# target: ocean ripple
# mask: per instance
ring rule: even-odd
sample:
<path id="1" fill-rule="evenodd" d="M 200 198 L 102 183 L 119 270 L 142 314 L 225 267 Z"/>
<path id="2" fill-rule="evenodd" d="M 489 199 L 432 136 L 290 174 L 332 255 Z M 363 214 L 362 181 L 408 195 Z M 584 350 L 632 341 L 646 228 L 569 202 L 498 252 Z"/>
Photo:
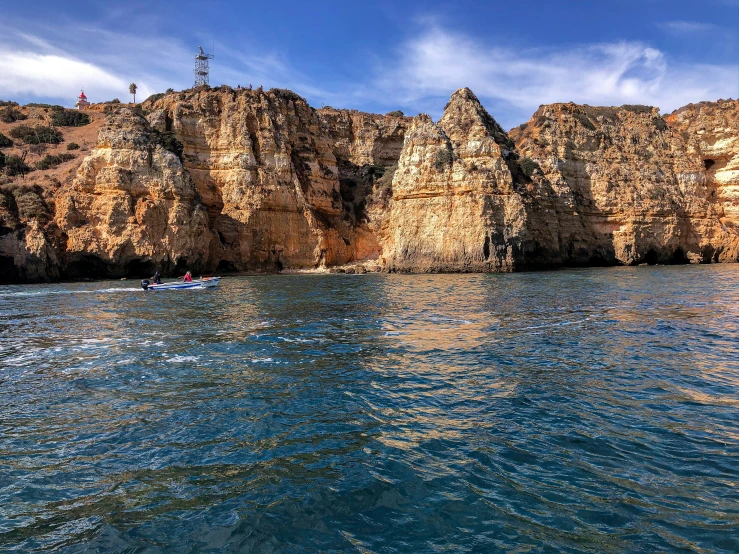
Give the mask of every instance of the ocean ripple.
<path id="1" fill-rule="evenodd" d="M 0 549 L 4 551 L 109 552 L 583 552 L 738 552 L 739 522 L 739 265 L 600 269 L 505 275 L 449 275 L 285 276 L 224 278 L 219 288 L 196 294 L 149 294 L 120 282 L 0 287 Z"/>

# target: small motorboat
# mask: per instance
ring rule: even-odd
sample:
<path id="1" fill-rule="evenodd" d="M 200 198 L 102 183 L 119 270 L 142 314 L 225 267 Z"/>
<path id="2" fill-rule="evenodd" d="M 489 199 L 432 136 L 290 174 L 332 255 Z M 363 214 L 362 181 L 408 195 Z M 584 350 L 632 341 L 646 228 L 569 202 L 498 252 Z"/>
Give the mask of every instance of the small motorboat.
<path id="1" fill-rule="evenodd" d="M 206 277 L 188 282 L 175 282 L 156 284 L 152 284 L 146 279 L 142 280 L 141 285 L 144 291 L 158 291 L 169 290 L 190 289 L 211 288 L 216 287 L 219 283 L 221 277 Z"/>

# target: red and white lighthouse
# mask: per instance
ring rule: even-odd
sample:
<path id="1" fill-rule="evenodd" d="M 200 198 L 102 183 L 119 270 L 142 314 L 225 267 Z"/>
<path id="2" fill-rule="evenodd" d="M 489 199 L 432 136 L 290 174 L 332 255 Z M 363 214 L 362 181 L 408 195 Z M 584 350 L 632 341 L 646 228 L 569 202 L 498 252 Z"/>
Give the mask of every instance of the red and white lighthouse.
<path id="1" fill-rule="evenodd" d="M 80 110 L 85 108 L 90 105 L 89 104 L 89 103 L 86 96 L 82 90 L 79 96 L 78 96 L 76 104 L 75 102 L 75 107 Z"/>

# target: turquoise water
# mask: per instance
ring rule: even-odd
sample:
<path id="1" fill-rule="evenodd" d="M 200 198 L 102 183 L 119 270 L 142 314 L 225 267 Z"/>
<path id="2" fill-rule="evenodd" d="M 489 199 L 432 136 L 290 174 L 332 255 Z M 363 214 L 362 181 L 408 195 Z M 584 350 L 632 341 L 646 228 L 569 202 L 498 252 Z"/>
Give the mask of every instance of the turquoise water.
<path id="1" fill-rule="evenodd" d="M 0 287 L 0 550 L 75 552 L 738 552 L 739 540 L 739 265 L 602 269 L 503 275 L 278 276 L 225 278 L 217 290 L 145 293 L 129 282 Z"/>

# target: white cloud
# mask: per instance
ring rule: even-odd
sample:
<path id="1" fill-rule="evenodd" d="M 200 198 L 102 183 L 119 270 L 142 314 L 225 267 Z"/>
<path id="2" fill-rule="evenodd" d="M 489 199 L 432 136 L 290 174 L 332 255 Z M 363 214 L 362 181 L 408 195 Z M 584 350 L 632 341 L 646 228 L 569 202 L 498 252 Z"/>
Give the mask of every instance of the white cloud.
<path id="1" fill-rule="evenodd" d="M 712 65 L 682 64 L 672 61 L 661 51 L 640 42 L 623 42 L 589 45 L 559 49 L 516 49 L 491 45 L 462 34 L 454 33 L 432 24 L 417 37 L 407 43 L 400 51 L 399 61 L 393 66 L 384 68 L 384 75 L 377 80 L 377 87 L 387 95 L 393 95 L 405 105 L 428 105 L 461 87 L 468 86 L 478 95 L 494 117 L 507 126 L 526 120 L 540 104 L 570 101 L 595 105 L 644 104 L 657 106 L 664 110 L 671 110 L 691 102 L 729 97 L 736 92 L 739 69 L 736 65 Z M 432 114 L 440 114 L 438 107 Z"/>
<path id="2" fill-rule="evenodd" d="M 711 32 L 716 32 L 722 29 L 718 26 L 713 24 L 693 21 L 669 21 L 667 22 L 659 23 L 658 27 L 672 34 L 681 35 L 701 34 Z"/>
<path id="3" fill-rule="evenodd" d="M 168 88 L 182 89 L 192 87 L 194 57 L 197 46 L 186 47 L 179 41 L 170 37 L 152 34 L 142 35 L 114 31 L 67 22 L 54 26 L 29 24 L 0 27 L 0 98 L 16 99 L 20 96 L 61 101 L 70 106 L 83 86 L 91 102 L 104 101 L 117 97 L 124 101 L 129 98 L 128 84 L 135 81 L 138 86 L 137 99 L 143 100 L 151 94 L 164 91 Z M 227 48 L 219 48 L 218 61 L 212 65 L 211 84 L 249 84 L 271 86 L 292 86 L 296 83 L 309 82 L 277 54 L 250 49 L 253 54 L 248 56 Z M 30 29 L 26 32 L 17 32 L 12 27 Z"/>
<path id="4" fill-rule="evenodd" d="M 50 96 L 67 98 L 73 100 L 79 93 L 81 87 L 94 84 L 97 90 L 109 99 L 127 90 L 127 83 L 119 77 L 95 65 L 72 58 L 53 54 L 41 54 L 25 51 L 11 51 L 0 45 L 0 65 L 4 68 L 0 75 L 0 90 L 4 98 L 13 98 L 23 95 L 46 97 Z M 48 94 L 52 89 L 54 94 Z"/>
<path id="5" fill-rule="evenodd" d="M 163 52 L 167 56 L 167 44 L 115 33 L 66 25 L 57 27 L 36 28 L 34 32 L 19 33 L 8 27 L 0 26 L 0 97 L 10 98 L 27 97 L 43 99 L 55 99 L 67 105 L 71 104 L 79 93 L 80 88 L 84 88 L 92 101 L 105 101 L 117 97 L 125 101 L 128 97 L 128 84 L 133 81 L 137 83 L 139 90 L 137 97 L 144 98 L 150 94 L 161 90 L 168 81 L 165 65 L 157 65 L 153 52 Z"/>
<path id="6" fill-rule="evenodd" d="M 459 87 L 470 87 L 500 123 L 508 128 L 527 120 L 540 104 L 571 101 L 596 105 L 651 104 L 668 111 L 691 102 L 735 96 L 739 72 L 737 65 L 681 64 L 651 45 L 629 41 L 554 48 L 516 48 L 502 46 L 444 28 L 432 20 L 423 20 L 418 33 L 399 45 L 394 59 L 368 58 L 367 77 L 353 82 L 331 72 L 330 66 L 320 75 L 307 75 L 279 51 L 266 51 L 253 44 L 241 44 L 241 50 L 218 44 L 210 83 L 292 88 L 315 105 L 324 103 L 339 107 L 386 111 L 400 108 L 411 114 L 423 110 L 438 118 L 449 95 Z M 185 45 L 180 41 L 157 33 L 155 28 L 135 33 L 114 32 L 64 21 L 54 26 L 16 22 L 12 25 L 0 25 L 0 99 L 52 99 L 70 106 L 82 86 L 92 101 L 129 98 L 127 84 L 133 81 L 139 85 L 138 100 L 170 88 L 181 89 L 191 87 L 193 56 L 197 45 Z M 695 22 L 668 22 L 688 28 Z"/>

